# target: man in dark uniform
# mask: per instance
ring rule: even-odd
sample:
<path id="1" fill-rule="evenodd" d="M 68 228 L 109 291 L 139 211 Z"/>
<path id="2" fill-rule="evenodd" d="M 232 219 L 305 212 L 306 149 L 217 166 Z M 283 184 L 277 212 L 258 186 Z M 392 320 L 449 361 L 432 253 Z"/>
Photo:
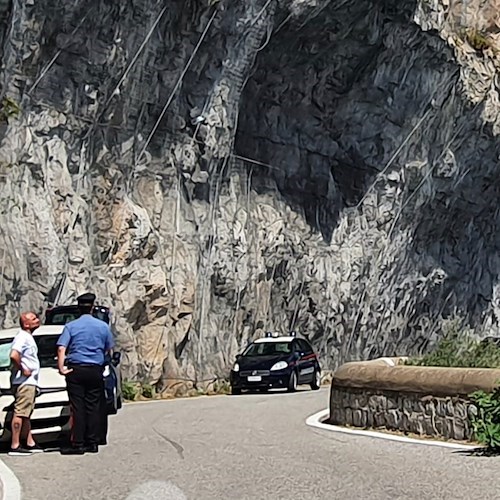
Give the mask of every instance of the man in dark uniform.
<path id="1" fill-rule="evenodd" d="M 64 454 L 82 454 L 86 452 L 96 453 L 102 437 L 102 418 L 101 407 L 104 390 L 103 372 L 106 353 L 112 349 L 114 344 L 110 328 L 105 322 L 93 317 L 91 313 L 96 297 L 91 293 L 87 293 L 77 298 L 80 317 L 76 320 L 67 323 L 57 343 L 58 347 L 58 368 L 60 373 L 66 377 L 72 419 L 71 440 L 71 447 L 60 451 Z"/>

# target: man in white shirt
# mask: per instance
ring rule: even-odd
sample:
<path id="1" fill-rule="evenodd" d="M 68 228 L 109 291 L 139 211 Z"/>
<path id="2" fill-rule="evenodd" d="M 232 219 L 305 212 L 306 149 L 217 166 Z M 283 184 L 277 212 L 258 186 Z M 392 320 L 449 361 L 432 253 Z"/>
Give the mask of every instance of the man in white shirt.
<path id="1" fill-rule="evenodd" d="M 12 344 L 10 356 L 12 364 L 11 369 L 11 385 L 13 394 L 15 398 L 12 425 L 12 435 L 10 455 L 16 455 L 21 456 L 43 451 L 34 441 L 31 431 L 30 417 L 34 409 L 40 366 L 37 346 L 32 334 L 40 325 L 40 320 L 32 311 L 20 315 L 20 330 L 16 335 Z M 26 439 L 26 447 L 21 446 L 21 439 Z"/>

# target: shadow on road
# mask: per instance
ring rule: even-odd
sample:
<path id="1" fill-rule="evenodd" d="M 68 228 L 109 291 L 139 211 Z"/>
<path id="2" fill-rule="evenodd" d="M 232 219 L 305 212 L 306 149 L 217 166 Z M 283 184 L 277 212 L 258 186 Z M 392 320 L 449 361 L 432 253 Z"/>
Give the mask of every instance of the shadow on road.
<path id="1" fill-rule="evenodd" d="M 67 444 L 61 444 L 61 442 L 48 442 L 44 443 L 40 443 L 40 447 L 43 449 L 44 453 L 56 452 L 59 453 L 62 447 L 67 446 Z M 0 445 L 0 455 L 8 455 L 10 448 L 10 443 L 6 442 L 2 442 Z"/>
<path id="2" fill-rule="evenodd" d="M 308 388 L 297 388 L 297 390 L 293 392 L 288 392 L 287 390 L 275 389 L 263 389 L 243 390 L 241 394 L 242 395 L 266 395 L 270 396 L 275 395 L 287 395 L 292 396 L 293 394 L 313 392 Z M 229 396 L 233 397 L 237 397 L 241 395 L 229 395 Z"/>
<path id="3" fill-rule="evenodd" d="M 478 447 L 471 450 L 457 450 L 452 453 L 455 454 L 473 457 L 500 457 L 500 449 L 496 450 L 482 447 Z"/>

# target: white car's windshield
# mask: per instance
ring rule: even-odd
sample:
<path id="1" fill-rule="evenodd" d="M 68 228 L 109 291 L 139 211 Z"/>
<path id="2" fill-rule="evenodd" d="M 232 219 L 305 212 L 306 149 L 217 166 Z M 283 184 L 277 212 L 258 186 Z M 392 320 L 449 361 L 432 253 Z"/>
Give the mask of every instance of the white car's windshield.
<path id="1" fill-rule="evenodd" d="M 38 347 L 38 355 L 41 368 L 46 368 L 48 367 L 57 368 L 57 347 L 56 343 L 60 335 L 42 335 L 34 337 Z M 13 338 L 0 339 L 0 371 L 10 370 L 10 351 Z"/>
<path id="2" fill-rule="evenodd" d="M 11 345 L 13 341 L 13 338 L 7 338 L 5 339 L 0 339 L 0 371 L 9 370 L 10 366 L 10 355 Z"/>

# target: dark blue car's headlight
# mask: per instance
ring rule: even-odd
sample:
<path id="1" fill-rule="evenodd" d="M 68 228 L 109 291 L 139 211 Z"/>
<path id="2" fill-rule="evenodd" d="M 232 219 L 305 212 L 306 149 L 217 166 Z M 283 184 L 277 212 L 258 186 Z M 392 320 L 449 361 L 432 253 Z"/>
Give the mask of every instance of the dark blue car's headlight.
<path id="1" fill-rule="evenodd" d="M 284 370 L 285 369 L 288 367 L 288 363 L 285 361 L 280 361 L 276 363 L 269 369 L 272 371 Z"/>

